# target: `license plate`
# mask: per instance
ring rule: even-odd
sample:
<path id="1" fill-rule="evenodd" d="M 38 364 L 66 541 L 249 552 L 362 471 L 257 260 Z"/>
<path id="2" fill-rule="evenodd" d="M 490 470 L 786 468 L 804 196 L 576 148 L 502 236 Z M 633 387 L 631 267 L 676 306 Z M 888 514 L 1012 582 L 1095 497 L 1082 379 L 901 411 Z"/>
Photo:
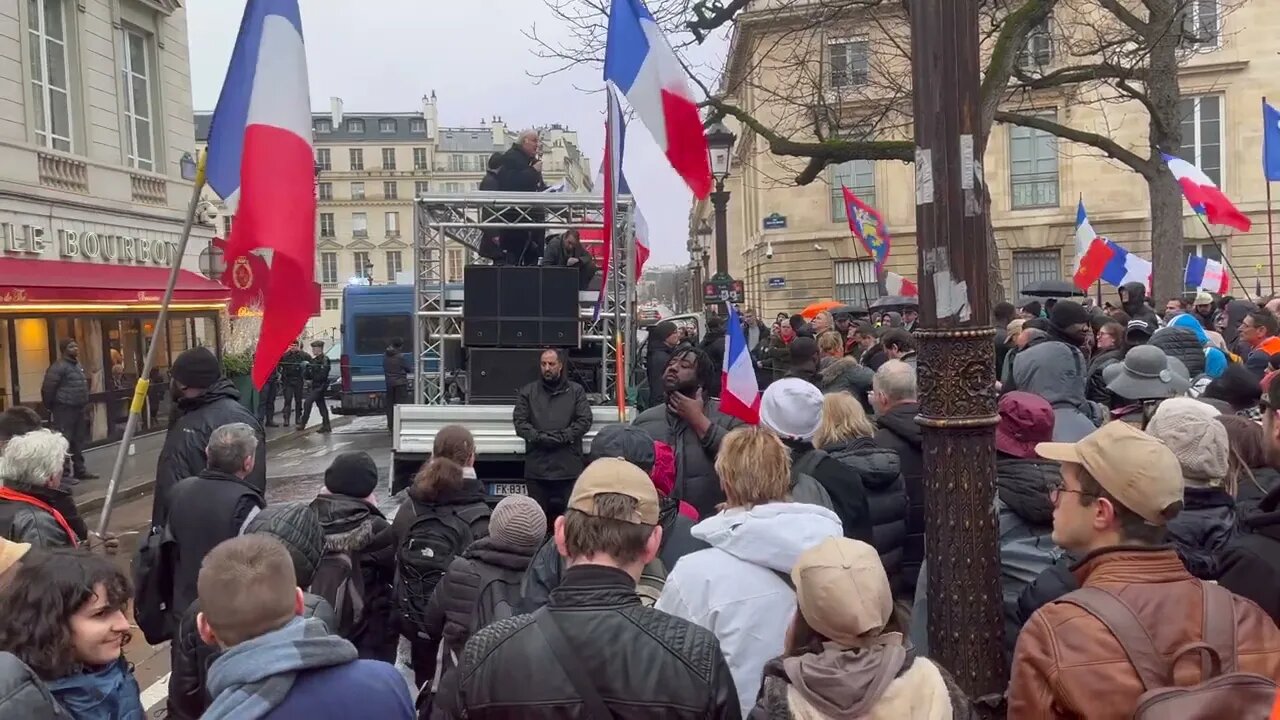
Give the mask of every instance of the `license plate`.
<path id="1" fill-rule="evenodd" d="M 488 485 L 490 494 L 494 496 L 523 495 L 527 494 L 526 486 L 522 483 L 491 483 Z"/>

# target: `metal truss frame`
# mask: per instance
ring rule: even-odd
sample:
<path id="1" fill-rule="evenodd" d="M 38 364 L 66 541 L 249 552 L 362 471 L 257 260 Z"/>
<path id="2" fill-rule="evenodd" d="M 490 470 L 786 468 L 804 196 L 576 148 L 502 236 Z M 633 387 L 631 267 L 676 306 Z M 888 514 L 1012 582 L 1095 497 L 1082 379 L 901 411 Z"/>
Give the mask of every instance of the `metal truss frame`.
<path id="1" fill-rule="evenodd" d="M 584 194 L 475 192 L 463 194 L 427 194 L 415 199 L 414 228 L 414 291 L 415 403 L 429 405 L 447 404 L 446 389 L 450 376 L 461 368 L 446 367 L 445 340 L 462 340 L 462 310 L 446 308 L 444 266 L 446 245 L 451 242 L 467 248 L 469 257 L 475 255 L 483 230 L 522 229 L 546 229 L 549 235 L 572 229 L 587 230 L 603 228 L 604 198 Z M 602 278 L 607 292 L 597 317 L 592 308 L 580 308 L 583 341 L 600 341 L 605 394 L 611 402 L 616 402 L 619 386 L 615 338 L 620 335 L 628 354 L 635 346 L 634 285 L 632 281 L 635 258 L 633 203 L 630 195 L 618 198 L 615 237 L 625 240 L 616 247 L 609 277 Z M 623 387 L 635 362 L 634 353 L 624 358 Z"/>

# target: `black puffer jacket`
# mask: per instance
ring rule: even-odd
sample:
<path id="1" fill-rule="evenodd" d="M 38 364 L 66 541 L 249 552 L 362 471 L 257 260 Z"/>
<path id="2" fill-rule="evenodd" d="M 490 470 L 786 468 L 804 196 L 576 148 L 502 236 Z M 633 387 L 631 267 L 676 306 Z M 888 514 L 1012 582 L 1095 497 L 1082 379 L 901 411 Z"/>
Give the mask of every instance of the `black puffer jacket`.
<path id="1" fill-rule="evenodd" d="M 1204 373 L 1206 364 L 1204 350 L 1194 332 L 1182 327 L 1170 326 L 1157 330 L 1147 344 L 1160 348 L 1168 356 L 1179 360 L 1185 365 L 1192 380 L 1196 379 Z"/>
<path id="2" fill-rule="evenodd" d="M 218 649 L 203 643 L 198 633 L 196 619 L 200 609 L 198 599 L 183 616 L 171 645 L 171 671 L 168 687 L 168 717 L 178 720 L 194 720 L 202 716 L 211 702 L 206 687 L 208 669 L 219 654 Z M 260 532 L 278 538 L 290 553 L 300 588 L 308 587 L 321 558 L 323 543 L 323 530 L 314 511 L 305 503 L 290 503 L 266 508 L 251 520 L 246 529 L 248 533 Z M 319 618 L 332 630 L 338 626 L 333 609 L 323 598 L 304 592 L 304 616 Z"/>
<path id="3" fill-rule="evenodd" d="M 552 385 L 541 379 L 528 384 L 519 390 L 513 412 L 513 422 L 516 434 L 526 442 L 525 465 L 525 478 L 540 480 L 571 480 L 576 478 L 584 468 L 582 442 L 593 421 L 593 415 L 585 391 L 582 386 L 563 377 Z"/>
<path id="4" fill-rule="evenodd" d="M 646 361 L 646 371 L 648 386 L 648 407 L 657 407 L 665 404 L 666 396 L 666 390 L 664 376 L 666 368 L 671 358 L 672 350 L 655 337 L 649 339 L 657 343 L 649 345 Z"/>
<path id="5" fill-rule="evenodd" d="M 1234 499 L 1223 489 L 1186 485 L 1184 489 L 1184 508 L 1167 525 L 1169 537 L 1190 573 L 1203 580 L 1216 580 L 1220 572 L 1220 565 L 1225 549 L 1236 534 L 1236 516 Z"/>
<path id="6" fill-rule="evenodd" d="M 879 554 L 892 587 L 901 592 L 907 591 L 902 566 L 907 532 L 908 499 L 905 484 L 901 474 L 901 461 L 895 451 L 878 447 L 869 437 L 862 437 L 822 448 L 832 457 L 858 474 L 866 491 L 872 529 L 872 544 Z"/>
<path id="7" fill-rule="evenodd" d="M 614 714 L 675 720 L 739 719 L 738 696 L 719 643 L 711 631 L 641 604 L 632 578 L 619 569 L 584 564 L 568 569 L 544 611 L 555 621 L 582 667 L 588 668 L 598 694 Z M 503 619 L 478 632 L 466 646 L 459 670 L 458 706 L 446 717 L 539 719 L 589 716 L 580 695 L 550 651 L 535 614 Z M 512 682 L 513 673 L 519 674 L 519 682 Z"/>
<path id="8" fill-rule="evenodd" d="M 88 379 L 82 365 L 63 356 L 52 363 L 45 373 L 41 389 L 41 400 L 50 411 L 56 407 L 83 408 L 89 403 L 89 386 Z"/>
<path id="9" fill-rule="evenodd" d="M 1223 554 L 1218 582 L 1228 589 L 1259 604 L 1275 621 L 1280 622 L 1280 486 L 1273 486 L 1272 490 L 1262 499 L 1256 511 L 1241 521 L 1241 531 L 1228 545 Z"/>
<path id="10" fill-rule="evenodd" d="M 36 675 L 34 671 L 13 654 L 6 652 L 0 652 L 0 718 L 16 720 L 71 720 L 71 717 L 53 697 L 45 684 Z"/>
<path id="11" fill-rule="evenodd" d="M 395 538 L 390 524 L 379 510 L 364 500 L 333 494 L 323 494 L 312 500 L 311 507 L 317 514 L 324 530 L 324 549 L 326 553 L 349 553 L 360 566 L 365 592 L 364 622 L 347 637 L 357 648 L 361 658 L 394 662 L 398 634 L 392 622 L 392 588 L 395 570 Z"/>
<path id="12" fill-rule="evenodd" d="M 925 552 L 925 510 L 926 502 L 923 478 L 922 431 L 914 419 L 919 412 L 919 405 L 914 402 L 898 404 L 876 419 L 878 429 L 873 439 L 877 447 L 894 451 L 899 457 L 908 500 L 907 532 L 903 555 L 903 580 L 908 595 L 913 595 L 916 582 Z"/>
<path id="13" fill-rule="evenodd" d="M 1086 399 L 1109 407 L 1112 399 L 1111 393 L 1107 389 L 1107 384 L 1104 375 L 1105 369 L 1116 362 L 1123 362 L 1124 352 L 1119 349 L 1110 349 L 1097 354 L 1090 359 L 1087 370 L 1088 374 L 1086 389 Z"/>
<path id="14" fill-rule="evenodd" d="M 873 371 L 858 363 L 854 358 L 846 356 L 838 359 L 829 357 L 821 360 L 819 376 L 823 393 L 847 392 L 860 402 L 868 413 L 872 412 L 867 394 L 872 390 Z"/>
<path id="15" fill-rule="evenodd" d="M 1237 515 L 1242 524 L 1248 519 L 1259 512 L 1259 506 L 1265 496 L 1280 484 L 1280 471 L 1270 467 L 1250 468 L 1253 479 L 1241 476 L 1236 497 L 1236 507 Z"/>
<path id="16" fill-rule="evenodd" d="M 560 583 L 565 568 L 563 559 L 559 554 L 553 539 L 548 539 L 535 554 L 522 581 L 522 599 L 518 609 L 520 613 L 530 613 L 547 604 L 551 593 Z M 679 502 L 673 498 L 660 498 L 660 514 L 659 523 L 664 531 L 658 557 L 669 575 L 679 558 L 710 546 L 705 542 L 694 538 L 691 533 L 694 522 L 679 512 Z"/>
<path id="17" fill-rule="evenodd" d="M 211 433 L 217 428 L 230 423 L 244 423 L 254 428 L 258 439 L 254 470 L 245 480 L 265 494 L 267 466 L 267 444 L 264 430 L 253 414 L 241 404 L 238 391 L 230 380 L 222 378 L 203 394 L 194 398 L 183 398 L 177 401 L 177 417 L 168 429 L 157 463 L 155 488 L 153 498 L 152 527 L 161 527 L 167 522 L 169 493 L 180 480 L 200 474 L 206 464 L 206 450 Z"/>
<path id="18" fill-rule="evenodd" d="M 37 548 L 56 548 L 69 547 L 77 544 L 80 538 L 71 536 L 55 519 L 54 515 L 35 505 L 17 500 L 0 499 L 0 533 L 10 541 L 28 543 Z M 74 508 L 74 503 L 66 491 L 43 487 L 36 487 L 5 481 L 6 485 L 12 490 L 58 510 L 71 527 L 72 533 L 78 533 L 70 518 L 63 511 L 68 504 Z M 83 520 L 74 514 L 75 520 L 83 526 Z"/>

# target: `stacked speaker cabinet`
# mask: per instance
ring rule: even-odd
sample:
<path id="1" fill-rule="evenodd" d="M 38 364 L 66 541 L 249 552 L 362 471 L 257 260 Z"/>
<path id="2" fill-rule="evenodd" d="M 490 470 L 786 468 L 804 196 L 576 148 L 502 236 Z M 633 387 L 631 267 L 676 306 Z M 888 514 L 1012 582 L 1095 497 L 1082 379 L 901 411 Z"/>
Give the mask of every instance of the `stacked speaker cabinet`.
<path id="1" fill-rule="evenodd" d="M 468 373 L 468 403 L 481 405 L 490 404 L 506 405 L 512 403 L 520 388 L 539 379 L 541 374 L 540 365 L 541 350 L 537 348 L 500 348 L 476 347 L 469 350 Z"/>
<path id="2" fill-rule="evenodd" d="M 579 269 L 565 267 L 467 266 L 464 271 L 464 299 L 463 330 L 464 344 L 470 348 L 496 347 L 504 348 L 577 347 L 580 343 L 580 324 L 578 304 Z"/>

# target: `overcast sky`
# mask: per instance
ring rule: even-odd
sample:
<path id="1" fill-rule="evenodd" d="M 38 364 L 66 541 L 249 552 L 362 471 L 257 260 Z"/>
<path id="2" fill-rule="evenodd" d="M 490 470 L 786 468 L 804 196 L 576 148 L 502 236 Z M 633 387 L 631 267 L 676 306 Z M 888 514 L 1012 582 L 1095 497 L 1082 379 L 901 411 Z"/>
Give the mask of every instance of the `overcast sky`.
<path id="1" fill-rule="evenodd" d="M 535 84 L 526 71 L 548 68 L 547 62 L 536 57 L 522 32 L 537 22 L 539 35 L 563 34 L 540 0 L 374 0 L 368 3 L 345 0 L 307 0 L 301 3 L 313 110 L 328 111 L 330 96 L 342 97 L 347 113 L 384 111 L 409 112 L 419 109 L 421 96 L 436 91 L 441 122 L 445 126 L 476 126 L 482 118 L 499 115 L 513 128 L 560 122 L 578 131 L 583 151 L 590 157 L 594 173 L 603 150 L 603 94 L 578 90 L 602 87 L 599 68 L 584 66 Z M 687 216 L 692 196 L 638 122 L 629 130 L 624 171 L 651 228 L 652 264 L 686 263 Z M 216 105 L 246 0 L 188 0 L 188 14 L 194 105 L 197 110 L 211 111 Z"/>

